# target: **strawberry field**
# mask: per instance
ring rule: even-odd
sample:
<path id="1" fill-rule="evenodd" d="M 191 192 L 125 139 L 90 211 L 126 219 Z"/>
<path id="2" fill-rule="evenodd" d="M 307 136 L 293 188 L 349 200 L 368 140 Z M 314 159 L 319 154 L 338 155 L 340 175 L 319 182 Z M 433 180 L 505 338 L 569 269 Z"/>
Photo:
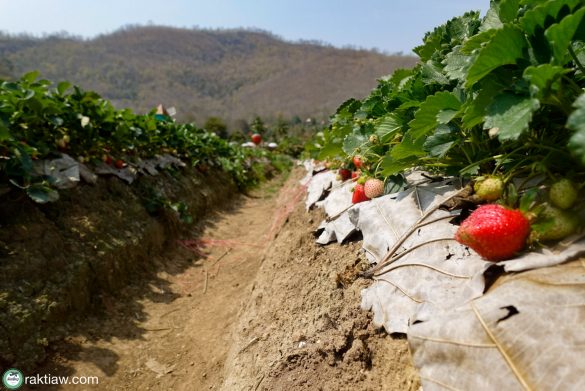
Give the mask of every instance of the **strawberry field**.
<path id="1" fill-rule="evenodd" d="M 41 361 L 50 342 L 63 336 L 65 321 L 100 305 L 101 295 L 118 291 L 140 269 L 150 270 L 149 254 L 159 253 L 182 232 L 187 232 L 210 210 L 218 208 L 231 198 L 288 169 L 292 161 L 288 155 L 262 147 L 245 148 L 189 123 L 179 123 L 166 113 L 153 111 L 144 115 L 116 109 L 98 94 L 64 82 L 56 84 L 40 78 L 38 72 L 32 72 L 13 82 L 0 83 L 0 255 L 4 261 L 0 293 L 0 307 L 6 310 L 0 318 L 4 337 L 1 342 L 0 364 L 30 367 Z"/>
<path id="2" fill-rule="evenodd" d="M 581 1 L 505 1 L 493 2 L 485 18 L 472 11 L 426 33 L 422 45 L 413 49 L 420 57 L 419 65 L 383 77 L 368 98 L 346 100 L 332 117 L 330 126 L 307 145 L 307 151 L 324 166 L 309 163 L 307 207 L 320 206 L 327 215 L 317 231 L 318 243 L 343 242 L 357 231 L 363 235 L 363 250 L 372 266 L 359 274 L 374 283 L 362 292 L 362 309 L 373 311 L 374 323 L 393 333 L 406 333 L 424 389 L 582 389 L 578 326 L 583 320 L 580 308 L 584 277 L 579 258 L 585 250 L 583 238 L 583 188 L 585 181 L 585 117 L 585 8 Z M 539 357 L 537 345 L 552 352 Z M 482 367 L 498 368 L 486 374 Z M 577 322 L 566 326 L 565 319 Z"/>
<path id="3" fill-rule="evenodd" d="M 184 388 L 184 382 L 225 389 L 364 389 L 449 390 L 584 389 L 582 336 L 585 238 L 585 4 L 579 0 L 494 0 L 485 17 L 471 11 L 428 32 L 414 52 L 421 58 L 417 65 L 382 77 L 368 96 L 343 102 L 324 127 L 305 144 L 304 161 L 296 168 L 285 150 L 299 149 L 291 139 L 271 148 L 257 132 L 247 145 L 229 141 L 189 123 L 178 123 L 163 110 L 143 114 L 117 109 L 106 99 L 65 82 L 54 84 L 34 72 L 0 84 L 0 310 L 0 358 L 1 365 L 85 373 L 99 367 L 107 389 L 117 389 L 121 381 L 131 389 Z"/>

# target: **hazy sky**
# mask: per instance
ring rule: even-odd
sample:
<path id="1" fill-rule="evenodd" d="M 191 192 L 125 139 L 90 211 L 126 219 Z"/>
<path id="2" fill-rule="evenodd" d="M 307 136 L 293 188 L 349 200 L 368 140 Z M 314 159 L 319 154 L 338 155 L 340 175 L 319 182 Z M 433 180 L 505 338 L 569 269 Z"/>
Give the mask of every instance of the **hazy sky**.
<path id="1" fill-rule="evenodd" d="M 31 0 L 0 0 L 0 31 L 11 33 L 27 32 L 36 35 L 65 31 L 75 35 L 90 37 L 103 33 L 107 33 L 129 24 L 152 24 L 182 27 L 224 28 L 253 27 L 270 31 L 288 40 L 311 39 L 319 40 L 338 46 L 350 45 L 367 48 L 377 48 L 384 51 L 409 53 L 414 46 L 419 45 L 425 32 L 468 10 L 480 10 L 484 16 L 489 6 L 489 0 L 262 0 Z"/>

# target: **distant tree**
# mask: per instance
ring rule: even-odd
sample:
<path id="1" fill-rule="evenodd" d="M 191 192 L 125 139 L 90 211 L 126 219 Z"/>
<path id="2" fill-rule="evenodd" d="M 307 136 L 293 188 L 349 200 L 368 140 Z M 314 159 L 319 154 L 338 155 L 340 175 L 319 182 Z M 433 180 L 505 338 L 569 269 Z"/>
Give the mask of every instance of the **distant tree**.
<path id="1" fill-rule="evenodd" d="M 8 59 L 4 58 L 0 58 L 0 79 L 7 80 L 12 79 L 14 75 L 13 76 L 14 69 L 13 65 Z"/>
<path id="2" fill-rule="evenodd" d="M 220 118 L 216 117 L 209 117 L 206 121 L 204 125 L 204 129 L 210 132 L 214 132 L 215 134 L 224 139 L 228 138 L 227 126 Z"/>

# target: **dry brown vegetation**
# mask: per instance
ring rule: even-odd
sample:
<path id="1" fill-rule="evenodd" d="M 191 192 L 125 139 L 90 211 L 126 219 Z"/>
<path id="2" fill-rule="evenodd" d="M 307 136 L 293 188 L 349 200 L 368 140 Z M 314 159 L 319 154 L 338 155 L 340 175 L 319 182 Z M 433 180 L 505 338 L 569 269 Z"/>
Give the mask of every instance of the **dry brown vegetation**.
<path id="1" fill-rule="evenodd" d="M 177 108 L 179 119 L 195 121 L 201 125 L 208 116 L 219 116 L 231 124 L 240 119 L 248 120 L 255 115 L 269 118 L 298 116 L 324 118 L 331 114 L 339 104 L 350 97 L 363 98 L 376 84 L 376 78 L 391 73 L 395 68 L 411 67 L 417 60 L 414 56 L 388 55 L 366 50 L 340 49 L 316 43 L 292 43 L 284 41 L 266 32 L 246 30 L 206 30 L 148 26 L 144 27 L 127 27 L 110 34 L 86 40 L 65 35 L 40 38 L 0 35 L 0 56 L 4 65 L 0 77 L 9 71 L 13 76 L 38 69 L 45 78 L 56 81 L 68 80 L 87 89 L 95 90 L 119 107 L 129 107 L 144 113 L 161 102 Z"/>

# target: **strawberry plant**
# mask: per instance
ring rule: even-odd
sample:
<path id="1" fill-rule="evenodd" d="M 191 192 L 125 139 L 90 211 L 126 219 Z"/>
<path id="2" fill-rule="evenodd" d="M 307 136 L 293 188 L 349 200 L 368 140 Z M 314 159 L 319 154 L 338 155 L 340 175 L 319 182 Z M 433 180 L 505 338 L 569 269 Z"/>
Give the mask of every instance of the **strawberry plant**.
<path id="1" fill-rule="evenodd" d="M 454 19 L 426 34 L 421 45 L 413 49 L 420 57 L 420 63 L 412 69 L 401 69 L 380 80 L 378 86 L 363 100 L 350 99 L 342 104 L 331 118 L 330 125 L 306 149 L 315 157 L 349 162 L 357 155 L 369 163 L 360 168 L 370 176 L 396 179 L 409 169 L 420 168 L 435 173 L 468 177 L 499 175 L 506 185 L 513 177 L 543 175 L 552 176 L 574 171 L 575 180 L 585 180 L 585 66 L 585 5 L 579 0 L 502 0 L 493 2 L 485 18 L 480 18 L 478 12 L 469 12 Z"/>
<path id="2" fill-rule="evenodd" d="M 61 82 L 55 86 L 50 81 L 39 79 L 38 72 L 30 72 L 17 81 L 0 83 L 0 190 L 15 187 L 25 190 L 35 201 L 42 202 L 55 201 L 59 196 L 52 187 L 52 179 L 35 174 L 34 160 L 57 158 L 63 151 L 83 163 L 97 163 L 101 161 L 118 169 L 122 169 L 142 159 L 164 154 L 171 154 L 195 166 L 209 166 L 222 169 L 230 174 L 239 186 L 243 188 L 257 181 L 253 167 L 266 159 L 278 159 L 278 155 L 261 149 L 243 149 L 236 145 L 232 145 L 211 132 L 198 128 L 194 125 L 177 123 L 167 116 L 157 116 L 155 110 L 145 115 L 138 115 L 127 109 L 121 110 L 115 109 L 110 102 L 102 98 L 95 92 L 88 92 L 67 82 Z"/>

